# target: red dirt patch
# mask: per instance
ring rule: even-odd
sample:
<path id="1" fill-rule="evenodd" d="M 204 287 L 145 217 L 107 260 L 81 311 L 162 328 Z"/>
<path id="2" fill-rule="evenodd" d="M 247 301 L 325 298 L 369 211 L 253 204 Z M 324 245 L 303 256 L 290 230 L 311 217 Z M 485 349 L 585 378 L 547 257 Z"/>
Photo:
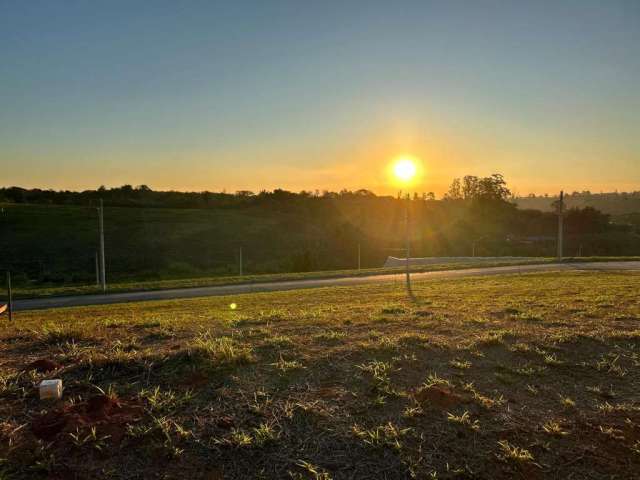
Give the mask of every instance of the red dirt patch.
<path id="1" fill-rule="evenodd" d="M 216 423 L 219 428 L 228 429 L 229 429 L 235 426 L 235 422 L 233 417 L 229 416 L 223 416 L 219 417 Z"/>
<path id="2" fill-rule="evenodd" d="M 464 402 L 465 400 L 462 396 L 452 391 L 450 388 L 436 385 L 435 385 L 421 389 L 414 394 L 414 398 L 422 405 L 427 405 L 443 409 L 447 409 Z"/>
<path id="3" fill-rule="evenodd" d="M 316 395 L 321 398 L 326 399 L 339 399 L 343 397 L 347 392 L 343 387 L 339 386 L 325 386 L 327 387 L 322 387 L 316 390 Z"/>
<path id="4" fill-rule="evenodd" d="M 197 371 L 184 377 L 180 384 L 188 388 L 199 388 L 203 387 L 208 384 L 210 378 L 205 374 L 201 372 Z"/>
<path id="5" fill-rule="evenodd" d="M 128 424 L 134 423 L 141 419 L 142 407 L 123 400 L 116 399 L 103 395 L 97 395 L 85 402 L 73 405 L 68 405 L 36 417 L 32 420 L 31 429 L 35 436 L 44 440 L 51 440 L 63 432 L 74 433 L 78 430 L 82 430 L 86 428 L 95 427 L 100 436 L 108 436 L 113 443 L 119 443 L 124 436 Z"/>
<path id="6" fill-rule="evenodd" d="M 86 404 L 86 414 L 93 418 L 106 418 L 112 411 L 112 410 L 120 408 L 120 403 L 117 399 L 104 395 L 96 395 L 89 399 Z"/>
<path id="7" fill-rule="evenodd" d="M 53 438 L 64 429 L 68 422 L 68 417 L 63 413 L 55 411 L 52 411 L 37 417 L 32 420 L 31 427 L 32 431 L 38 438 L 46 440 Z"/>
<path id="8" fill-rule="evenodd" d="M 47 373 L 61 368 L 60 364 L 54 361 L 47 359 L 39 359 L 32 362 L 25 367 L 25 370 L 29 371 L 30 370 L 35 370 L 40 373 Z"/>

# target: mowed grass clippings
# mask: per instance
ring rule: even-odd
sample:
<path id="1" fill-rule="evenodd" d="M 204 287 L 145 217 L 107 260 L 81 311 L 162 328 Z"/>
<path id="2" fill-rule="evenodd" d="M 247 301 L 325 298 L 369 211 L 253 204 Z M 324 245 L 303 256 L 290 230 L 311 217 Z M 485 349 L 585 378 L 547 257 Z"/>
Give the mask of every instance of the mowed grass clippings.
<path id="1" fill-rule="evenodd" d="M 632 273 L 591 273 L 571 272 L 421 281 L 414 284 L 418 302 L 408 302 L 401 283 L 78 308 L 17 313 L 14 325 L 3 324 L 0 347 L 0 478 L 108 478 L 277 479 L 532 478 L 640 478 L 640 275 Z M 62 378 L 65 387 L 63 400 L 53 403 L 38 400 L 34 385 L 44 378 Z"/>

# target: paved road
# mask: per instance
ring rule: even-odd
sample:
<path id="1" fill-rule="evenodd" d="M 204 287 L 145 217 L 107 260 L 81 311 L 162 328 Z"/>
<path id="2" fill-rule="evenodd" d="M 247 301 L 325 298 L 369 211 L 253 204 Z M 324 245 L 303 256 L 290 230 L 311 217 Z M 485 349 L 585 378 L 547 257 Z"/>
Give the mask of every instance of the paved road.
<path id="1" fill-rule="evenodd" d="M 14 310 L 27 310 L 118 303 L 227 295 L 241 294 L 245 293 L 278 291 L 335 286 L 357 285 L 398 281 L 404 274 L 385 274 L 360 277 L 352 277 L 285 281 L 219 286 L 173 289 L 91 295 L 70 296 L 18 300 L 14 301 Z M 640 270 L 640 262 L 604 262 L 510 266 L 492 267 L 417 273 L 412 273 L 412 279 L 449 278 L 467 276 L 507 274 L 546 271 L 587 270 Z"/>

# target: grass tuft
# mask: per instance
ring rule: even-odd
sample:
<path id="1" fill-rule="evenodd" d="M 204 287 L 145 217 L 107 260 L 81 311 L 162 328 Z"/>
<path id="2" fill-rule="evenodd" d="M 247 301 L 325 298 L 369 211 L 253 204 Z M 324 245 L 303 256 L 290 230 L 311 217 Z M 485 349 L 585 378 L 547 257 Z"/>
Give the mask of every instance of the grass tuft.
<path id="1" fill-rule="evenodd" d="M 213 337 L 210 333 L 206 332 L 197 337 L 195 341 L 191 344 L 191 350 L 192 355 L 199 356 L 209 359 L 217 366 L 230 366 L 245 365 L 254 362 L 255 358 L 251 347 L 246 345 L 241 344 L 232 338 L 228 337 Z"/>
<path id="2" fill-rule="evenodd" d="M 521 463 L 525 462 L 529 462 L 533 461 L 534 457 L 528 450 L 512 445 L 506 440 L 503 440 L 498 442 L 501 452 L 500 458 L 507 460 Z"/>

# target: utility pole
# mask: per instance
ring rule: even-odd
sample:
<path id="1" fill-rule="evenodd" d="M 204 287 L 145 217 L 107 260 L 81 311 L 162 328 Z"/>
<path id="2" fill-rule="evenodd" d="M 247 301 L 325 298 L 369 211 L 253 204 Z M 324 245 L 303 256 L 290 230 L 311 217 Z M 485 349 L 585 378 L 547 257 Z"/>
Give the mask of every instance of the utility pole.
<path id="1" fill-rule="evenodd" d="M 406 284 L 407 292 L 410 298 L 414 296 L 411 288 L 410 271 L 410 230 L 409 217 L 410 195 L 411 194 L 407 193 L 405 211 L 405 239 L 406 243 L 405 247 L 406 261 L 405 265 L 406 267 Z"/>
<path id="2" fill-rule="evenodd" d="M 104 234 L 104 225 L 103 212 L 104 208 L 102 199 L 100 199 L 98 212 L 99 214 L 99 222 L 100 244 L 100 277 L 102 289 L 103 292 L 106 292 L 106 272 L 105 257 Z"/>
<path id="3" fill-rule="evenodd" d="M 361 269 L 361 245 L 362 244 L 358 243 L 357 254 L 357 268 L 359 272 Z"/>
<path id="4" fill-rule="evenodd" d="M 557 260 L 561 262 L 563 255 L 563 212 L 564 208 L 563 201 L 564 203 L 563 197 L 564 197 L 562 190 L 560 193 L 559 201 L 557 205 L 558 222 L 557 243 Z"/>
<path id="5" fill-rule="evenodd" d="M 240 246 L 239 249 L 239 276 L 243 276 L 243 257 L 242 246 Z"/>
<path id="6" fill-rule="evenodd" d="M 11 275 L 10 271 L 7 271 L 7 277 L 8 299 L 8 312 L 9 320 L 11 323 L 12 319 L 13 308 L 12 299 Z"/>

